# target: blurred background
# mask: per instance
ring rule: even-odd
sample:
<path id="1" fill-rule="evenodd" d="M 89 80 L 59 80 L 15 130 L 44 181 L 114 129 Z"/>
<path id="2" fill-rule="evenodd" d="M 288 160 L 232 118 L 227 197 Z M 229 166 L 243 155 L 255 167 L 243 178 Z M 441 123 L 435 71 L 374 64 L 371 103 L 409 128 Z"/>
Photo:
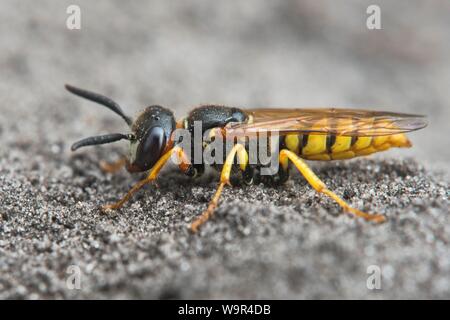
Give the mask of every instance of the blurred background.
<path id="1" fill-rule="evenodd" d="M 450 100 L 450 1 L 375 0 L 183 1 L 1 0 L 0 11 L 0 298 L 102 298 L 106 297 L 185 298 L 312 298 L 449 297 L 450 291 L 448 248 L 448 179 Z M 178 118 L 201 103 L 216 103 L 241 107 L 350 107 L 423 114 L 429 117 L 429 127 L 409 135 L 415 147 L 407 150 L 393 150 L 374 157 L 387 162 L 359 162 L 323 165 L 319 172 L 340 194 L 356 186 L 350 198 L 360 207 L 380 209 L 391 214 L 391 222 L 378 228 L 341 216 L 338 207 L 320 198 L 299 178 L 284 189 L 263 189 L 254 185 L 250 191 L 228 190 L 230 202 L 218 210 L 218 218 L 205 228 L 201 238 L 187 234 L 186 225 L 205 205 L 215 186 L 162 178 L 162 190 L 148 190 L 117 217 L 105 217 L 98 212 L 98 206 L 119 197 L 134 181 L 125 173 L 105 176 L 98 168 L 98 159 L 115 160 L 118 152 L 126 151 L 125 143 L 91 149 L 71 155 L 70 143 L 87 136 L 126 130 L 123 121 L 106 109 L 65 92 L 65 82 L 115 99 L 131 116 L 147 105 L 159 104 L 173 109 Z M 366 289 L 366 265 L 383 262 L 388 290 L 374 294 Z M 66 290 L 66 267 L 78 263 L 89 281 L 84 282 L 82 291 Z M 373 3 L 381 8 L 381 30 L 368 30 L 366 9 Z M 70 4 L 81 8 L 81 30 L 70 30 L 65 26 Z"/>
<path id="2" fill-rule="evenodd" d="M 46 141 L 66 143 L 83 136 L 124 127 L 118 118 L 101 108 L 71 96 L 62 88 L 65 82 L 108 95 L 117 101 L 131 114 L 150 104 L 160 104 L 174 109 L 179 118 L 196 104 L 213 102 L 235 106 L 337 106 L 374 109 L 425 114 L 430 117 L 430 128 L 412 135 L 415 148 L 401 154 L 417 157 L 431 163 L 445 163 L 448 158 L 450 83 L 449 18 L 450 3 L 444 0 L 427 3 L 420 1 L 376 1 L 381 10 L 381 30 L 369 30 L 366 26 L 367 8 L 373 1 L 293 0 L 281 1 L 179 1 L 135 1 L 131 3 L 119 1 L 1 1 L 0 78 L 2 147 L 12 144 L 18 131 L 24 140 L 40 137 Z M 77 4 L 81 10 L 81 30 L 69 30 L 66 26 L 67 6 Z"/>

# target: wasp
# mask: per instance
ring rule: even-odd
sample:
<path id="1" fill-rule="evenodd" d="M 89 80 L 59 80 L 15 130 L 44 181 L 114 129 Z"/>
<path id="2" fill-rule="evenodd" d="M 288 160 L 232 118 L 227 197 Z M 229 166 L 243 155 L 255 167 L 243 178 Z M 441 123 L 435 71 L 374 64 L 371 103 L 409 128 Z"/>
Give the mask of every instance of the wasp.
<path id="1" fill-rule="evenodd" d="M 110 143 L 121 140 L 128 140 L 130 144 L 130 156 L 112 164 L 103 164 L 104 170 L 113 172 L 124 166 L 130 172 L 148 172 L 147 177 L 136 183 L 122 199 L 115 203 L 102 206 L 103 211 L 118 209 L 145 185 L 155 180 L 163 167 L 173 155 L 177 156 L 179 169 L 186 175 L 193 177 L 203 173 L 206 165 L 195 163 L 192 158 L 174 138 L 174 131 L 180 128 L 188 130 L 193 133 L 195 121 L 201 121 L 203 131 L 212 130 L 214 136 L 220 136 L 224 139 L 233 137 L 233 146 L 223 157 L 223 165 L 219 166 L 220 170 L 220 181 L 216 191 L 205 211 L 191 223 L 190 228 L 194 233 L 212 216 L 219 203 L 219 199 L 225 186 L 230 185 L 230 177 L 233 171 L 241 172 L 241 178 L 247 183 L 261 181 L 261 165 L 248 163 L 248 143 L 262 132 L 276 133 L 279 137 L 278 159 L 279 163 L 278 171 L 273 176 L 280 182 L 285 182 L 289 177 L 289 169 L 294 166 L 315 190 L 331 198 L 348 213 L 366 220 L 379 223 L 385 221 L 385 216 L 380 214 L 369 214 L 352 207 L 340 197 L 329 189 L 310 168 L 304 160 L 328 161 L 349 159 L 387 150 L 393 147 L 406 148 L 412 145 L 405 133 L 423 128 L 427 125 L 425 117 L 420 115 L 352 109 L 326 108 L 318 109 L 297 108 L 283 109 L 274 108 L 244 109 L 219 105 L 202 105 L 192 110 L 187 116 L 177 122 L 172 111 L 159 105 L 153 105 L 145 108 L 134 120 L 125 114 L 119 104 L 102 95 L 67 85 L 66 90 L 76 95 L 100 104 L 108 108 L 120 116 L 130 128 L 130 133 L 116 133 L 90 137 L 80 140 L 72 145 L 72 152 L 82 147 Z M 201 148 L 207 147 L 208 142 L 203 141 Z"/>

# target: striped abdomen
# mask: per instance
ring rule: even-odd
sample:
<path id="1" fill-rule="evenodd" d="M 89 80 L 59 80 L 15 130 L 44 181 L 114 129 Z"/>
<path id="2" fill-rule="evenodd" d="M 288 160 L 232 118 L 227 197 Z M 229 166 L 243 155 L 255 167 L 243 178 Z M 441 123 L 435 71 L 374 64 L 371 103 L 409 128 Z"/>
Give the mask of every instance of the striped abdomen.
<path id="1" fill-rule="evenodd" d="M 308 160 L 332 160 L 349 159 L 354 157 L 367 155 L 386 150 L 392 147 L 410 147 L 411 143 L 404 134 L 399 134 L 387 136 L 368 137 L 346 136 L 337 136 L 333 134 L 325 135 L 318 135 L 311 134 L 307 135 L 289 134 L 284 137 L 284 146 L 291 151 Z"/>

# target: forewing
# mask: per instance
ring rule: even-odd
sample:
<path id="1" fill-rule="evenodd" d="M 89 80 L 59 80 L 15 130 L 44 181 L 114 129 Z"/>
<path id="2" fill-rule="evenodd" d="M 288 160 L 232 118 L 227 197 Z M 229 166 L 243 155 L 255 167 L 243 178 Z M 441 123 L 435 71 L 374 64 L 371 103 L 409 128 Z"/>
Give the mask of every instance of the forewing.
<path id="1" fill-rule="evenodd" d="M 324 109 L 279 109 L 270 108 L 266 109 L 253 109 L 245 110 L 252 120 L 250 123 L 232 123 L 224 128 L 225 136 L 254 136 L 263 131 L 271 133 L 278 132 L 279 135 L 285 135 L 291 133 L 314 134 L 332 134 L 346 136 L 383 136 L 403 133 L 420 129 L 427 125 L 424 116 L 409 114 L 351 109 L 328 108 Z"/>

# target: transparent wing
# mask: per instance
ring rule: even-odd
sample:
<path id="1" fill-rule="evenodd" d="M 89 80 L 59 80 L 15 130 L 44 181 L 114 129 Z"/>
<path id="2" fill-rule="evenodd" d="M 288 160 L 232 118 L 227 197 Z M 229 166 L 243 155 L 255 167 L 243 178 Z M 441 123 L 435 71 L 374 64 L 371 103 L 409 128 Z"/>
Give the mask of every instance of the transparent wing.
<path id="1" fill-rule="evenodd" d="M 268 132 L 278 132 L 279 135 L 285 135 L 291 133 L 314 134 L 331 134 L 347 136 L 382 136 L 403 133 L 424 128 L 427 124 L 425 117 L 420 115 L 375 111 L 351 109 L 328 108 L 322 109 L 285 109 L 265 108 L 263 109 L 250 109 L 244 110 L 251 119 L 248 123 L 231 123 L 223 129 L 224 136 L 254 136 L 263 131 Z"/>

